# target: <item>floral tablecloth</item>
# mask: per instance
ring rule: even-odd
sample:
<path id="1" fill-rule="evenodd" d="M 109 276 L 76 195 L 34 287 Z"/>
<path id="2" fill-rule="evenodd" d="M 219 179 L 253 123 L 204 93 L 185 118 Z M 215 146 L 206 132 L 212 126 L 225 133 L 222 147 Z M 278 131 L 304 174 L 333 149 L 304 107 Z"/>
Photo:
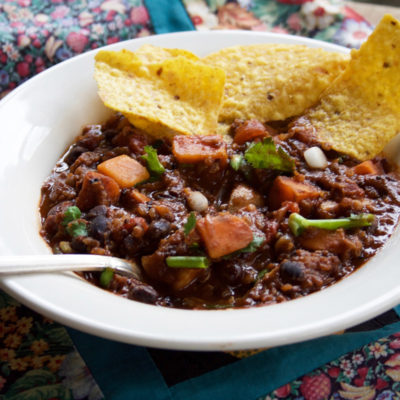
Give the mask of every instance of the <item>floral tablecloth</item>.
<path id="1" fill-rule="evenodd" d="M 288 346 L 253 352 L 213 353 L 181 352 L 151 349 L 111 342 L 66 328 L 28 309 L 0 291 L 0 400 L 57 399 L 91 400 L 110 399 L 199 399 L 287 399 L 308 400 L 339 399 L 400 399 L 400 320 L 396 311 L 392 310 L 377 318 L 342 334 Z M 0 96 L 4 96 L 24 81 L 53 65 L 85 51 L 122 40 L 173 31 L 215 29 L 241 29 L 295 34 L 332 42 L 349 47 L 359 47 L 373 29 L 368 23 L 340 0 L 183 0 L 0 0 Z"/>

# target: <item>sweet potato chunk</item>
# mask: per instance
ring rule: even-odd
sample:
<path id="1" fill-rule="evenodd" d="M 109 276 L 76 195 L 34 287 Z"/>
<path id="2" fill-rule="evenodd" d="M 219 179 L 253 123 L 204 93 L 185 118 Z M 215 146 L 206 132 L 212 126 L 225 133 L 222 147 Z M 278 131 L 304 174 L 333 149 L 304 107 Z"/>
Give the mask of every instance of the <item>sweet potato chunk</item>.
<path id="1" fill-rule="evenodd" d="M 211 258 L 218 258 L 239 250 L 247 246 L 253 239 L 253 234 L 248 224 L 241 218 L 228 213 L 222 213 L 215 216 L 207 216 L 197 221 L 196 227 L 204 243 L 208 253 Z"/>
<path id="2" fill-rule="evenodd" d="M 362 244 L 358 237 L 354 236 L 348 237 L 341 228 L 335 231 L 329 231 L 321 229 L 313 228 L 303 233 L 298 239 L 302 246 L 308 250 L 316 251 L 319 250 L 326 250 L 345 258 L 353 257 L 357 257 L 361 254 Z"/>
<path id="3" fill-rule="evenodd" d="M 140 182 L 147 180 L 150 176 L 150 175 L 146 168 L 137 161 L 130 157 L 126 155 L 121 155 L 105 161 L 99 164 L 97 168 L 99 172 L 112 178 L 116 181 L 121 188 L 126 188 L 131 187 Z"/>
<path id="4" fill-rule="evenodd" d="M 366 175 L 370 174 L 371 175 L 376 175 L 380 173 L 379 169 L 376 164 L 371 161 L 370 159 L 359 164 L 354 167 L 353 168 L 354 173 L 360 175 Z"/>
<path id="5" fill-rule="evenodd" d="M 192 136 L 176 135 L 173 140 L 172 151 L 179 163 L 196 163 L 201 162 L 207 159 L 219 159 L 225 164 L 227 161 L 227 155 L 226 144 L 221 135 L 209 136 Z"/>
<path id="6" fill-rule="evenodd" d="M 174 290 L 178 291 L 186 288 L 196 281 L 200 276 L 204 275 L 204 270 L 200 269 L 190 268 L 184 269 L 177 269 L 170 272 L 174 275 L 174 279 L 171 285 Z"/>
<path id="7" fill-rule="evenodd" d="M 175 291 L 179 291 L 185 289 L 206 273 L 206 271 L 202 269 L 186 268 L 170 268 L 165 265 L 165 255 L 161 252 L 157 252 L 150 255 L 141 257 L 142 265 L 147 275 L 153 279 L 163 282 L 169 286 Z"/>
<path id="8" fill-rule="evenodd" d="M 245 122 L 237 128 L 235 134 L 234 138 L 234 142 L 238 144 L 242 144 L 248 141 L 250 141 L 256 138 L 267 136 L 267 131 L 264 125 L 260 122 L 256 120 L 250 120 Z"/>
<path id="9" fill-rule="evenodd" d="M 120 187 L 114 179 L 94 171 L 88 171 L 83 180 L 82 187 L 78 195 L 76 203 L 79 208 L 83 211 L 86 211 L 98 205 L 110 205 L 115 203 L 118 201 L 120 194 Z"/>
<path id="10" fill-rule="evenodd" d="M 280 176 L 275 179 L 270 192 L 270 202 L 271 206 L 275 209 L 279 208 L 283 202 L 287 201 L 298 202 L 305 199 L 311 198 L 315 198 L 319 197 L 322 193 L 318 188 L 306 183 L 298 182 L 291 178 L 284 176 Z"/>
<path id="11" fill-rule="evenodd" d="M 150 199 L 150 198 L 144 194 L 135 189 L 133 189 L 129 194 L 130 198 L 136 202 L 137 203 L 145 203 L 151 200 Z"/>

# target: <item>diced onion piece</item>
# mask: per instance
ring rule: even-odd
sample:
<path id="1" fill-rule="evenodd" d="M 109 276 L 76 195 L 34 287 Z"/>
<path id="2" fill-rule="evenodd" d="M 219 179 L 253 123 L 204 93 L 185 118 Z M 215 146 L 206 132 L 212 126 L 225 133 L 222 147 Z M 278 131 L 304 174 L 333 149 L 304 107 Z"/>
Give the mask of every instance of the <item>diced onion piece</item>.
<path id="1" fill-rule="evenodd" d="M 314 146 L 306 150 L 303 155 L 307 163 L 311 168 L 322 169 L 326 168 L 328 164 L 327 158 L 326 157 L 323 151 L 318 147 Z"/>

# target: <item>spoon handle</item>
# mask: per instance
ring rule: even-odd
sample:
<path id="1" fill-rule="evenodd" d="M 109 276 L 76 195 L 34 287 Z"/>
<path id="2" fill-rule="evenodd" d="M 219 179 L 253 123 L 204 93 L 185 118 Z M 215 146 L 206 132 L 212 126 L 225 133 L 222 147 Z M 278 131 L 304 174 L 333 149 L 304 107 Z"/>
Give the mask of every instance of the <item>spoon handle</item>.
<path id="1" fill-rule="evenodd" d="M 77 271 L 101 271 L 107 267 L 111 268 L 120 273 L 127 275 L 138 277 L 139 270 L 135 265 L 125 260 L 114 257 L 95 255 L 67 254 L 69 255 L 37 255 L 25 256 L 0 256 L 0 276 L 12 274 L 18 274 L 44 272 Z"/>

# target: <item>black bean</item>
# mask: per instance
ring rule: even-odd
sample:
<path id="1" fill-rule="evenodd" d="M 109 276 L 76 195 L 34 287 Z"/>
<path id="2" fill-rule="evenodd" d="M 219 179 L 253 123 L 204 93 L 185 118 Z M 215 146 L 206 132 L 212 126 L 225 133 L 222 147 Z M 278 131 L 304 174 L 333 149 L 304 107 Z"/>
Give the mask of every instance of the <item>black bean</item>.
<path id="1" fill-rule="evenodd" d="M 123 240 L 123 244 L 124 248 L 128 254 L 134 255 L 138 250 L 143 243 L 137 240 L 131 235 L 126 235 Z"/>
<path id="2" fill-rule="evenodd" d="M 214 268 L 221 276 L 221 278 L 232 284 L 239 283 L 241 282 L 242 272 L 242 266 L 240 262 L 229 261 L 225 263 L 224 262 L 216 264 Z"/>
<path id="3" fill-rule="evenodd" d="M 92 221 L 90 225 L 90 235 L 96 238 L 103 238 L 105 233 L 107 229 L 107 218 L 103 215 L 97 215 Z"/>
<path id="4" fill-rule="evenodd" d="M 170 231 L 171 227 L 171 226 L 170 222 L 164 219 L 158 219 L 160 220 L 153 221 L 150 223 L 149 228 L 146 234 L 146 236 L 155 240 L 160 239 L 165 236 Z"/>
<path id="5" fill-rule="evenodd" d="M 135 300 L 146 303 L 150 304 L 154 304 L 157 300 L 159 296 L 156 290 L 152 287 L 148 285 L 144 284 L 139 284 L 132 286 L 129 293 L 129 297 Z"/>
<path id="6" fill-rule="evenodd" d="M 104 134 L 107 140 L 111 140 L 112 138 L 118 134 L 118 130 L 112 129 L 106 129 L 104 132 Z"/>
<path id="7" fill-rule="evenodd" d="M 104 216 L 107 214 L 107 206 L 103 205 L 99 205 L 94 207 L 88 212 L 87 217 L 90 218 L 94 218 L 101 215 Z"/>
<path id="8" fill-rule="evenodd" d="M 88 149 L 82 146 L 76 145 L 70 149 L 64 158 L 64 160 L 68 165 L 72 165 L 81 154 L 86 152 L 89 150 Z"/>
<path id="9" fill-rule="evenodd" d="M 300 282 L 304 280 L 305 275 L 304 270 L 304 266 L 302 263 L 293 261 L 285 261 L 280 264 L 280 267 L 279 272 L 283 281 L 288 282 Z"/>

